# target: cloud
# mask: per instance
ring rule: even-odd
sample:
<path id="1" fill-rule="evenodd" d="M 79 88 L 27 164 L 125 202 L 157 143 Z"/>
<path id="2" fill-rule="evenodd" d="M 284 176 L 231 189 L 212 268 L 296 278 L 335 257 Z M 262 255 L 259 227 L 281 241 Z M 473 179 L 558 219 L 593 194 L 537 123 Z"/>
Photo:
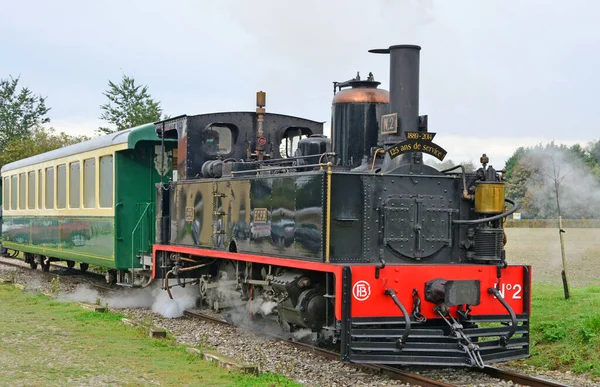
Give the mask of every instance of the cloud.
<path id="1" fill-rule="evenodd" d="M 26 24 L 21 17 L 6 17 L 0 25 L 0 35 L 6 38 L 0 68 L 0 77 L 21 74 L 23 84 L 48 97 L 53 122 L 93 123 L 95 129 L 108 79 L 118 80 L 124 72 L 150 88 L 151 95 L 161 101 L 166 114 L 176 115 L 232 110 L 253 110 L 256 90 L 267 90 L 267 110 L 325 121 L 330 120 L 331 82 L 370 72 L 388 89 L 388 58 L 367 53 L 368 49 L 404 43 L 421 44 L 421 114 L 429 114 L 430 131 L 461 138 L 511 138 L 517 148 L 523 135 L 545 141 L 553 139 L 597 139 L 600 119 L 594 93 L 600 86 L 597 70 L 600 65 L 600 53 L 589 48 L 600 46 L 596 20 L 600 3 L 590 2 L 505 1 L 375 0 L 367 3 L 356 0 L 308 1 L 292 3 L 272 0 L 244 1 L 105 1 L 97 3 L 64 0 L 48 3 L 27 0 L 3 4 L 4 15 L 28 15 Z"/>

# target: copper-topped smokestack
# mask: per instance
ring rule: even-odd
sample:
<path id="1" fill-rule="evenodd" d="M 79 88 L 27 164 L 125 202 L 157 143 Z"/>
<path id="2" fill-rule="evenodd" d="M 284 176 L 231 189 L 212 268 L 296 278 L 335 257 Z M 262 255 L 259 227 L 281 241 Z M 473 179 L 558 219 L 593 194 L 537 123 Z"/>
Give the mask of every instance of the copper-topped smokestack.
<path id="1" fill-rule="evenodd" d="M 369 73 L 367 80 L 360 80 L 358 73 L 356 78 L 343 82 L 334 82 L 335 87 L 334 92 L 339 91 L 334 96 L 332 103 L 332 130 L 333 148 L 338 157 L 340 165 L 352 169 L 361 167 L 368 168 L 368 160 L 372 158 L 373 150 L 377 148 L 378 136 L 378 120 L 387 110 L 389 99 L 389 93 L 385 90 L 377 88 L 380 83 L 374 80 L 373 74 Z"/>
<path id="2" fill-rule="evenodd" d="M 389 86 L 390 98 L 390 108 L 389 113 L 397 113 L 397 129 L 395 133 L 390 133 L 383 136 L 383 141 L 386 148 L 406 139 L 405 131 L 419 131 L 419 73 L 420 53 L 421 47 L 416 45 L 395 45 L 385 49 L 378 49 L 370 50 L 371 53 L 377 53 L 390 54 L 390 82 Z M 391 170 L 401 165 L 410 163 L 410 154 L 407 154 L 391 159 L 386 155 L 382 171 Z"/>

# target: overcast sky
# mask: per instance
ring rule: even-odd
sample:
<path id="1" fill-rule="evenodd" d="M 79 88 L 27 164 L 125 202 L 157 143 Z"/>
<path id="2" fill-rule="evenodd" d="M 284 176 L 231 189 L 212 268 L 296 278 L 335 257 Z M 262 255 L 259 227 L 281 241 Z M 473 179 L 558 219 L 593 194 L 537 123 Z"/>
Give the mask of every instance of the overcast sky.
<path id="1" fill-rule="evenodd" d="M 47 97 L 52 127 L 69 133 L 92 135 L 98 126 L 107 125 L 98 119 L 109 79 L 117 82 L 124 73 L 149 86 L 150 95 L 160 101 L 166 114 L 174 115 L 233 110 L 253 110 L 256 90 L 267 91 L 267 111 L 301 116 L 329 123 L 333 80 L 347 80 L 360 71 L 364 77 L 371 71 L 387 90 L 389 73 L 387 56 L 368 54 L 368 49 L 408 43 L 421 45 L 421 91 L 420 114 L 429 114 L 429 130 L 438 133 L 434 141 L 447 150 L 449 159 L 477 161 L 482 152 L 489 155 L 494 166 L 501 167 L 517 146 L 553 141 L 569 144 L 600 140 L 599 78 L 600 62 L 600 28 L 597 24 L 600 1 L 476 1 L 393 0 L 285 1 L 281 0 L 163 1 L 0 0 L 2 15 L 0 26 L 0 78 L 21 75 L 21 84 Z"/>

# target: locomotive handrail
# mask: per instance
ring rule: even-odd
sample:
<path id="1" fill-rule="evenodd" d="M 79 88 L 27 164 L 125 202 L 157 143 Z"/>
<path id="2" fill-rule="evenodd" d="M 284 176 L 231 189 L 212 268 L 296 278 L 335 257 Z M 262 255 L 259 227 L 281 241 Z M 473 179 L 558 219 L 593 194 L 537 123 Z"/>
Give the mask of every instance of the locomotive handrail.
<path id="1" fill-rule="evenodd" d="M 313 158 L 319 156 L 320 156 L 321 159 L 323 156 L 336 156 L 338 155 L 334 152 L 325 152 L 321 154 L 316 154 L 300 156 L 294 156 L 285 158 L 273 159 L 269 159 L 260 161 L 259 163 L 267 164 L 271 163 L 280 162 L 292 161 L 302 159 Z"/>
<path id="2" fill-rule="evenodd" d="M 453 220 L 452 223 L 457 224 L 467 224 L 469 225 L 483 223 L 494 220 L 501 219 L 510 215 L 520 208 L 520 205 L 513 200 L 509 198 L 505 198 L 505 202 L 512 204 L 513 206 L 510 210 L 500 214 L 490 217 L 483 218 L 479 219 L 469 220 Z"/>
<path id="3" fill-rule="evenodd" d="M 290 166 L 270 167 L 250 170 L 236 171 L 231 171 L 232 176 L 240 174 L 248 174 L 262 172 L 281 170 L 285 170 L 301 168 L 312 168 L 319 167 L 322 169 L 329 165 L 326 163 L 317 163 L 319 164 L 314 164 Z M 316 156 L 311 156 L 314 157 Z"/>
<path id="4" fill-rule="evenodd" d="M 472 195 L 469 195 L 467 190 L 466 179 L 466 171 L 464 166 L 462 165 L 458 165 L 453 167 L 439 171 L 442 173 L 444 173 L 460 168 L 462 172 L 463 192 L 463 199 L 469 200 L 473 199 Z"/>
<path id="5" fill-rule="evenodd" d="M 410 333 L 411 327 L 410 315 L 408 313 L 406 309 L 398 299 L 394 290 L 392 289 L 386 289 L 385 294 L 391 297 L 394 302 L 402 312 L 405 320 L 405 328 L 399 344 L 401 349 L 406 343 L 406 341 Z"/>

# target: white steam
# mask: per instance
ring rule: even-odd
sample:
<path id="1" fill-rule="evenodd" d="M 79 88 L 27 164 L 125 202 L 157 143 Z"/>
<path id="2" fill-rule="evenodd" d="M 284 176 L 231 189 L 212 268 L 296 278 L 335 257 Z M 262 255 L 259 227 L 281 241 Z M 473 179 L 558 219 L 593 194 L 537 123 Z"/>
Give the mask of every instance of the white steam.
<path id="1" fill-rule="evenodd" d="M 174 299 L 170 299 L 166 291 L 156 288 L 153 292 L 153 296 L 152 310 L 157 313 L 158 313 L 167 318 L 177 318 L 182 316 L 185 310 L 195 307 L 198 290 L 196 286 L 189 286 L 185 288 L 177 287 L 170 289 Z"/>
<path id="2" fill-rule="evenodd" d="M 112 308 L 122 309 L 123 308 L 149 308 L 167 318 L 174 318 L 181 317 L 186 309 L 194 307 L 196 303 L 197 291 L 196 287 L 190 286 L 183 288 L 176 287 L 170 290 L 174 299 L 170 299 L 166 291 L 157 286 L 143 289 L 119 289 L 115 293 L 105 294 L 101 294 L 96 290 L 84 285 L 79 285 L 73 291 L 66 293 L 62 293 L 56 298 L 60 301 L 71 302 L 83 302 L 93 304 L 107 305 Z"/>
<path id="3" fill-rule="evenodd" d="M 312 331 L 309 329 L 304 328 L 293 332 L 293 334 L 292 335 L 294 339 L 300 341 L 304 339 L 308 339 L 312 335 Z"/>

